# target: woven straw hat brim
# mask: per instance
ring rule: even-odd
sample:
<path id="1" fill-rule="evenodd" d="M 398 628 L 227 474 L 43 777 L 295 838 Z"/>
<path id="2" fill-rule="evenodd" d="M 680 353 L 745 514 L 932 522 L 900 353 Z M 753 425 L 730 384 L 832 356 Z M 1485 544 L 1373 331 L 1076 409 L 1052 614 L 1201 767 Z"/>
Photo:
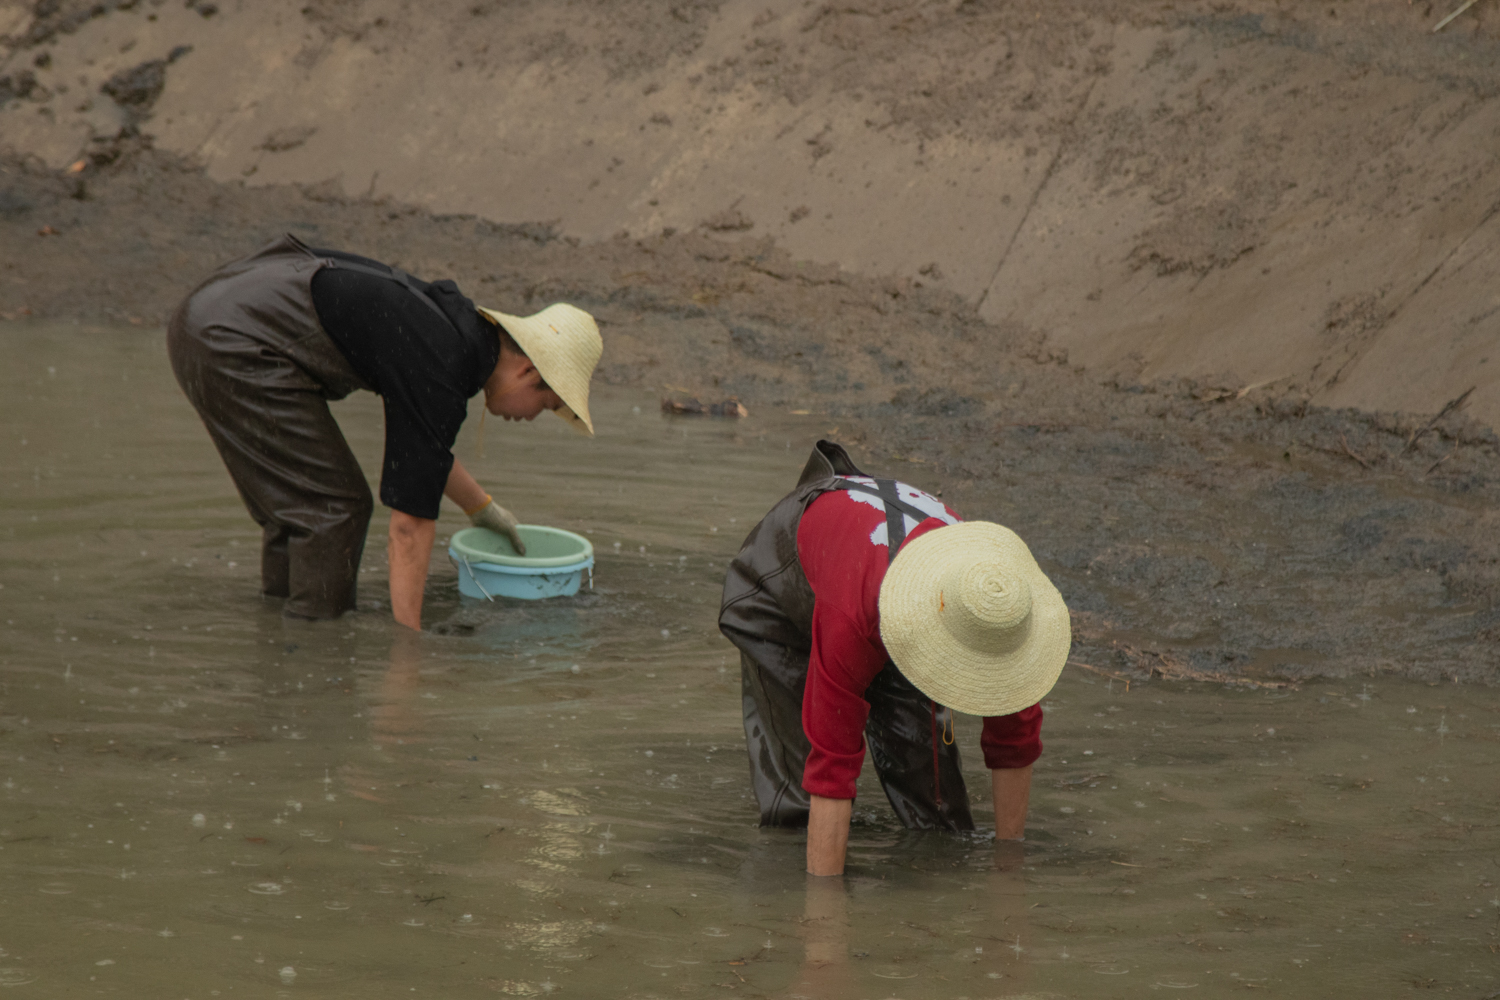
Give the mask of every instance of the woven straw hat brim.
<path id="1" fill-rule="evenodd" d="M 1008 528 L 988 522 L 963 522 L 928 532 L 904 545 L 887 571 L 879 593 L 880 634 L 888 652 L 903 675 L 932 700 L 965 713 L 984 716 L 1007 715 L 1036 704 L 1053 688 L 1071 649 L 1070 617 L 1065 602 L 1035 561 L 1025 543 Z M 973 648 L 955 637 L 944 617 L 956 614 L 955 594 L 944 593 L 945 581 L 981 562 L 1026 580 L 1032 596 L 1029 631 L 1018 647 L 1001 655 Z"/>
<path id="2" fill-rule="evenodd" d="M 589 313 L 565 303 L 556 303 L 528 317 L 515 316 L 479 306 L 480 311 L 505 329 L 533 363 L 549 387 L 555 391 L 564 405 L 555 412 L 581 434 L 592 436 L 594 432 L 588 404 L 591 377 L 602 355 L 603 345 L 595 320 Z"/>

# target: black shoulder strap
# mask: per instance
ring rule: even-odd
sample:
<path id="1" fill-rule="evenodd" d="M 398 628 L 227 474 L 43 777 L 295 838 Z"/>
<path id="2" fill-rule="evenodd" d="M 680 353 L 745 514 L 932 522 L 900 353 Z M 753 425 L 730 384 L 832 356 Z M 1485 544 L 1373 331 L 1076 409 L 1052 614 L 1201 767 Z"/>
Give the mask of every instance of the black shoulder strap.
<path id="1" fill-rule="evenodd" d="M 325 266 L 330 266 L 391 280 L 406 287 L 417 299 L 430 308 L 440 317 L 446 325 L 453 326 L 452 321 L 436 302 L 423 291 L 411 275 L 397 268 L 386 266 L 373 267 L 358 262 L 325 257 Z"/>
<path id="2" fill-rule="evenodd" d="M 899 498 L 895 486 L 895 481 L 886 479 L 876 479 L 876 485 L 885 507 L 888 547 L 888 562 L 893 562 L 906 536 L 904 516 L 908 506 Z M 925 515 L 917 520 L 925 519 Z"/>

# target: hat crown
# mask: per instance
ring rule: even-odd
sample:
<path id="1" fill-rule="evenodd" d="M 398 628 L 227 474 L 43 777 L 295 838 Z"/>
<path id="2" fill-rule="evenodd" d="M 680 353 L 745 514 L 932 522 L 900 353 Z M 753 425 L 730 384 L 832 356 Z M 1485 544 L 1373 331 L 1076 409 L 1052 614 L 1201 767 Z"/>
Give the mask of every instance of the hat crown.
<path id="1" fill-rule="evenodd" d="M 939 597 L 939 611 L 944 628 L 961 644 L 977 652 L 993 656 L 1003 656 L 1023 647 L 1031 630 L 1033 596 L 1030 584 L 1024 576 L 1011 571 L 1000 561 L 981 560 L 962 567 L 957 567 L 947 573 Z"/>

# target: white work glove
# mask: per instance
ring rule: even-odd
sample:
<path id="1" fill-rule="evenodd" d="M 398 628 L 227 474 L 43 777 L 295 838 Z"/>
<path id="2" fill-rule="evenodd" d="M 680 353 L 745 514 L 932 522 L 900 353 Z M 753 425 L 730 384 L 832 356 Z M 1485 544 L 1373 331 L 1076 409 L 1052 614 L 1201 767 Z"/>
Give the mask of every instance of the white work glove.
<path id="1" fill-rule="evenodd" d="M 485 505 L 476 511 L 468 514 L 472 524 L 477 527 L 483 527 L 508 536 L 517 553 L 524 556 L 526 549 L 518 528 L 518 522 L 514 515 L 499 505 L 487 493 Z"/>

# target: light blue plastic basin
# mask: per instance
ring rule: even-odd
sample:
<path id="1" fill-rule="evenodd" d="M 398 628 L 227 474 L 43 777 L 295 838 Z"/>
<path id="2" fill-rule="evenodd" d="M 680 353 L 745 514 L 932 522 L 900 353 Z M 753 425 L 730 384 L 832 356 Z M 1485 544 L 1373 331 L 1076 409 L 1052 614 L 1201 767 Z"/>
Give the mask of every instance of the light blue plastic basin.
<path id="1" fill-rule="evenodd" d="M 530 600 L 572 595 L 578 593 L 586 572 L 592 588 L 593 549 L 590 541 L 576 533 L 540 525 L 520 525 L 519 530 L 527 550 L 525 557 L 518 555 L 507 536 L 484 528 L 475 527 L 461 530 L 450 538 L 448 553 L 457 568 L 460 594 L 483 599 L 506 597 Z"/>

